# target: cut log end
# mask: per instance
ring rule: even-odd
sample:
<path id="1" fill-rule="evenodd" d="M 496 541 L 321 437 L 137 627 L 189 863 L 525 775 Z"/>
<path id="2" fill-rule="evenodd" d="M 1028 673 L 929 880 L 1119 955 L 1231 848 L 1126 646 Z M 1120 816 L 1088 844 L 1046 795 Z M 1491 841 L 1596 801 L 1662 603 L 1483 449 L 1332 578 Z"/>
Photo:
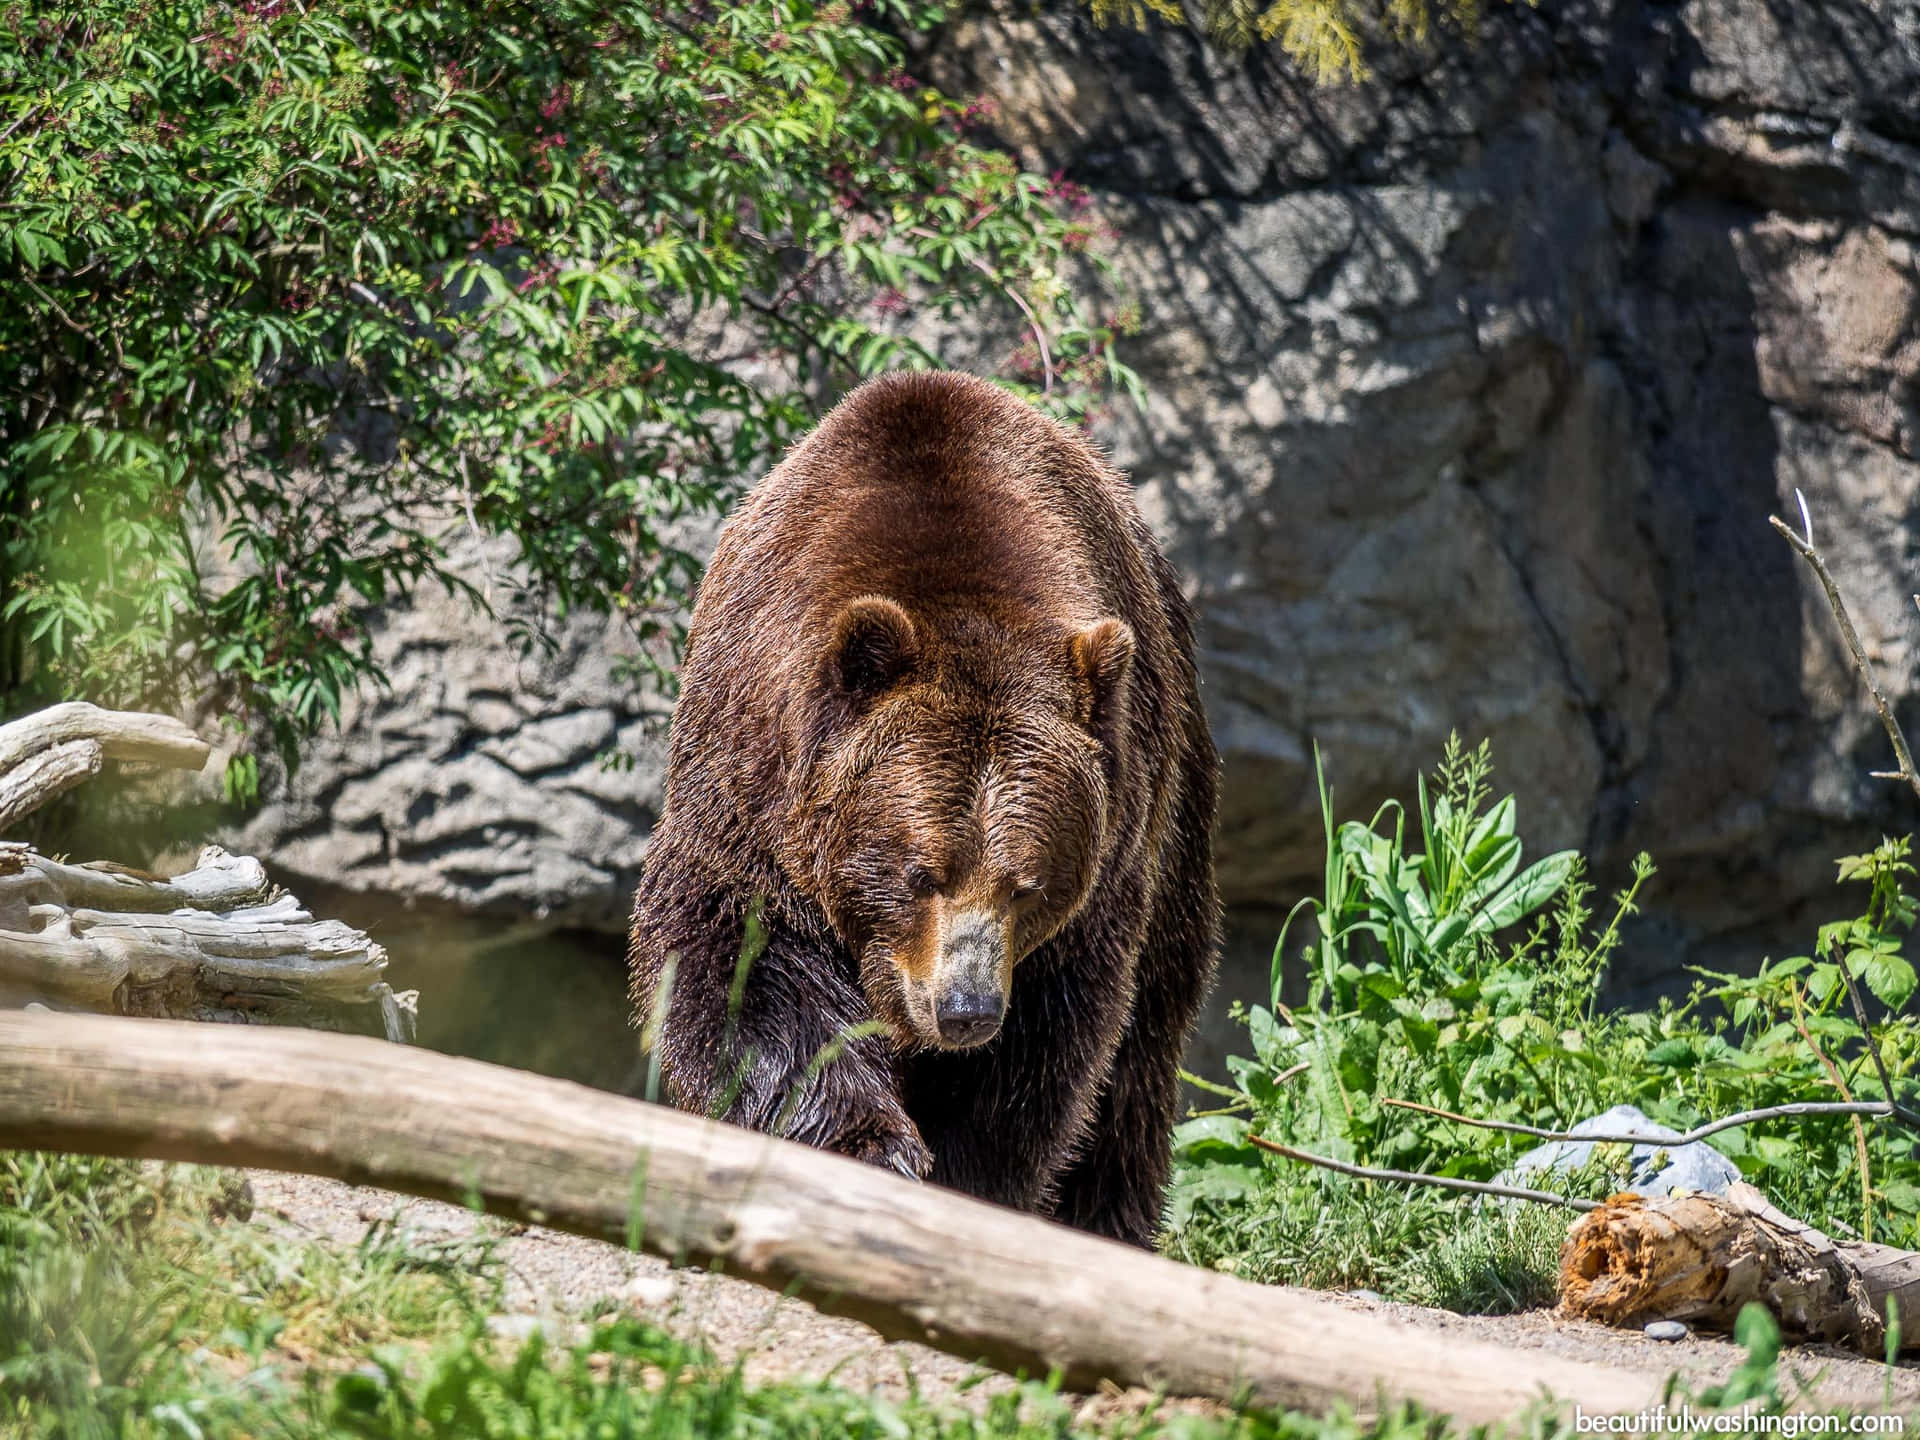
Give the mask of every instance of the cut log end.
<path id="1" fill-rule="evenodd" d="M 1726 1283 L 1726 1255 L 1716 1261 L 1716 1252 L 1730 1252 L 1722 1214 L 1712 1206 L 1680 1202 L 1671 1210 L 1650 1207 L 1639 1195 L 1615 1195 L 1574 1223 L 1560 1252 L 1560 1306 L 1565 1313 L 1611 1325 L 1637 1325 L 1699 1314 Z"/>

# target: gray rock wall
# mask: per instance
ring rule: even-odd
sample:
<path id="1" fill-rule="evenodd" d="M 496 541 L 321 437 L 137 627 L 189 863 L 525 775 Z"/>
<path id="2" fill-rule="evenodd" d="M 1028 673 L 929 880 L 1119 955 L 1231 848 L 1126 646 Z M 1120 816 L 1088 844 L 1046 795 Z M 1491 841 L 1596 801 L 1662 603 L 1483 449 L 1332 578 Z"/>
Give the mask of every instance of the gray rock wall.
<path id="1" fill-rule="evenodd" d="M 650 686 L 633 681 L 620 661 L 628 652 L 617 624 L 586 618 L 550 629 L 558 642 L 550 649 L 518 645 L 515 634 L 541 620 L 502 580 L 512 552 L 468 546 L 455 557 L 494 601 L 500 620 L 484 620 L 466 601 L 430 589 L 382 613 L 375 628 L 377 655 L 392 684 L 348 698 L 339 729 L 316 740 L 291 781 L 275 776 L 266 802 L 233 839 L 290 875 L 365 895 L 481 913 L 525 934 L 525 922 L 620 933 L 625 927 L 647 837 L 660 810 L 670 705 Z"/>
<path id="2" fill-rule="evenodd" d="M 1585 845 L 1610 883 L 1643 847 L 1663 866 L 1620 978 L 1629 987 L 1677 975 L 1682 961 L 1753 959 L 1837 913 L 1830 857 L 1916 820 L 1912 797 L 1867 777 L 1887 756 L 1818 592 L 1765 522 L 1803 488 L 1869 647 L 1913 727 L 1916 543 L 1920 195 L 1920 5 L 1700 0 L 1491 8 L 1479 46 L 1386 61 L 1373 85 L 1310 92 L 1267 56 L 1222 63 L 1176 37 L 1100 34 L 1070 9 L 978 8 L 932 41 L 922 58 L 936 82 L 1001 101 L 1001 136 L 1027 164 L 1089 184 L 1122 234 L 1121 262 L 1141 294 L 1149 330 L 1130 351 L 1154 398 L 1147 417 L 1118 416 L 1110 440 L 1199 599 L 1211 708 L 1226 767 L 1222 887 L 1239 907 L 1286 905 L 1313 880 L 1321 846 L 1310 746 L 1318 740 L 1347 814 L 1409 789 L 1451 729 L 1488 736 L 1535 846 Z"/>
<path id="3" fill-rule="evenodd" d="M 1920 298 L 1920 4 L 1745 0 L 1492 7 L 1479 45 L 1383 60 L 1371 85 L 1313 92 L 1270 57 L 1212 60 L 1181 35 L 1096 32 L 1076 9 L 995 0 L 923 40 L 914 67 L 950 91 L 999 101 L 998 138 L 1026 163 L 1090 186 L 1148 322 L 1128 352 L 1153 394 L 1146 415 L 1117 414 L 1103 432 L 1200 605 L 1205 687 L 1227 770 L 1219 842 L 1222 884 L 1252 954 L 1319 869 L 1311 745 L 1320 743 L 1344 813 L 1364 813 L 1433 762 L 1448 731 L 1489 736 L 1533 847 L 1588 846 L 1610 886 L 1642 847 L 1663 867 L 1620 973 L 1629 988 L 1677 976 L 1682 962 L 1750 958 L 1839 913 L 1830 857 L 1920 819 L 1910 798 L 1866 777 L 1887 759 L 1819 596 L 1765 522 L 1801 487 L 1883 678 L 1916 731 L 1915 681 Z M 523 662 L 446 604 L 391 616 L 382 640 L 395 688 L 363 703 L 241 839 L 303 876 L 590 926 L 616 926 L 658 801 L 663 704 L 611 678 L 601 630 L 576 626 L 551 660 Z M 616 743 L 641 757 L 630 773 L 600 768 Z"/>

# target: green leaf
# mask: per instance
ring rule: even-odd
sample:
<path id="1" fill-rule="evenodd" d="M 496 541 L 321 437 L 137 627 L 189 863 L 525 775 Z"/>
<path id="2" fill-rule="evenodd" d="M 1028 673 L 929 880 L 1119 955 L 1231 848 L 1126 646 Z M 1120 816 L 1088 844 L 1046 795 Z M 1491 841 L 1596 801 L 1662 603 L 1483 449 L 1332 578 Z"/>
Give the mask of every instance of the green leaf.
<path id="1" fill-rule="evenodd" d="M 1664 1041 L 1647 1051 L 1646 1061 L 1649 1065 L 1665 1068 L 1690 1068 L 1698 1062 L 1699 1057 L 1688 1039 L 1676 1037 Z"/>
<path id="2" fill-rule="evenodd" d="M 1474 917 L 1473 928 L 1476 933 L 1486 933 L 1504 928 L 1533 913 L 1552 900 L 1565 886 L 1579 860 L 1578 852 L 1568 850 L 1551 855 L 1529 867 L 1497 894 L 1490 898 Z"/>
<path id="3" fill-rule="evenodd" d="M 1859 974 L 1860 982 L 1890 1010 L 1901 1010 L 1916 990 L 1916 975 L 1914 966 L 1901 955 L 1874 951 L 1868 956 Z"/>
<path id="4" fill-rule="evenodd" d="M 1243 1144 L 1248 1130 L 1247 1121 L 1233 1116 L 1205 1116 L 1186 1121 L 1174 1127 L 1173 1144 L 1176 1151 L 1183 1151 L 1204 1143 L 1226 1144 L 1237 1148 Z"/>

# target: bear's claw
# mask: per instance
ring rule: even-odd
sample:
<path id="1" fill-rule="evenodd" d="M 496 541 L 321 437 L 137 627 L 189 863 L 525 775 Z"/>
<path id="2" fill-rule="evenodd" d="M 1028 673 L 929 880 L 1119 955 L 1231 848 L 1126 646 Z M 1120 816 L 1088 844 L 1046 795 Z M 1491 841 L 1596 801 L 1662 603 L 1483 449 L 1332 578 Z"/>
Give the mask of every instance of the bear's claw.
<path id="1" fill-rule="evenodd" d="M 890 1170 L 912 1180 L 919 1181 L 925 1179 L 932 1169 L 933 1158 L 920 1136 L 910 1126 L 904 1131 L 873 1136 L 851 1148 L 849 1153 L 866 1163 Z"/>

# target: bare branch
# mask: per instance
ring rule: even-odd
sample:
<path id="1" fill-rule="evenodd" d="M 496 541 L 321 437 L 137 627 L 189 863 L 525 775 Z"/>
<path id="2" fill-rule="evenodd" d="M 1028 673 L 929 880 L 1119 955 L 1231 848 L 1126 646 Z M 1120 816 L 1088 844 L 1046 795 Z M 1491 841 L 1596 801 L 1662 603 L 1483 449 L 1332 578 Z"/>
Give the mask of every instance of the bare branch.
<path id="1" fill-rule="evenodd" d="M 0 830 L 4 830 L 48 802 L 97 774 L 103 763 L 103 749 L 96 740 L 80 739 L 61 743 L 34 754 L 0 775 Z"/>
<path id="2" fill-rule="evenodd" d="M 1811 521 L 1807 520 L 1808 537 L 1803 537 L 1777 517 L 1770 517 L 1770 523 L 1807 562 L 1824 588 L 1829 604 L 1858 672 L 1868 689 L 1894 750 L 1899 767 L 1896 772 L 1876 772 L 1877 778 L 1902 778 L 1920 797 L 1920 773 L 1916 771 L 1905 735 L 1876 677 L 1835 582 L 1823 559 L 1811 542 Z M 1804 516 L 1806 503 L 1802 497 L 1801 503 Z"/>
<path id="3" fill-rule="evenodd" d="M 63 307 L 50 295 L 30 278 L 23 275 L 20 280 L 47 304 L 66 328 L 97 347 L 100 341 L 91 331 L 75 322 Z M 128 370 L 120 340 L 110 329 L 107 333 L 117 367 Z"/>
<path id="4" fill-rule="evenodd" d="M 1843 946 L 1837 943 L 1833 946 L 1832 957 L 1844 981 L 1855 1017 L 1882 1085 L 1890 1114 L 1911 1128 L 1920 1129 L 1920 1115 L 1894 1100 L 1893 1084 L 1869 1020 L 1858 984 L 1847 961 Z"/>
<path id="5" fill-rule="evenodd" d="M 1620 1133 L 1557 1131 L 1510 1122 L 1477 1118 L 1387 1096 L 1380 1101 L 1385 1105 L 1419 1112 L 1474 1127 L 1520 1134 L 1547 1141 L 1585 1141 L 1637 1145 L 1648 1144 L 1676 1146 L 1698 1142 L 1720 1132 L 1774 1119 L 1826 1116 L 1866 1116 L 1880 1118 L 1901 1118 L 1901 1108 L 1887 1102 L 1795 1102 L 1742 1112 L 1701 1125 L 1679 1136 Z"/>
<path id="6" fill-rule="evenodd" d="M 1584 1211 L 1598 1209 L 1598 1202 L 1539 1190 L 1390 1169 L 1365 1167 L 1304 1151 L 1250 1134 L 1247 1139 L 1258 1148 L 1295 1160 L 1356 1178 L 1389 1183 L 1413 1184 L 1559 1206 Z"/>

